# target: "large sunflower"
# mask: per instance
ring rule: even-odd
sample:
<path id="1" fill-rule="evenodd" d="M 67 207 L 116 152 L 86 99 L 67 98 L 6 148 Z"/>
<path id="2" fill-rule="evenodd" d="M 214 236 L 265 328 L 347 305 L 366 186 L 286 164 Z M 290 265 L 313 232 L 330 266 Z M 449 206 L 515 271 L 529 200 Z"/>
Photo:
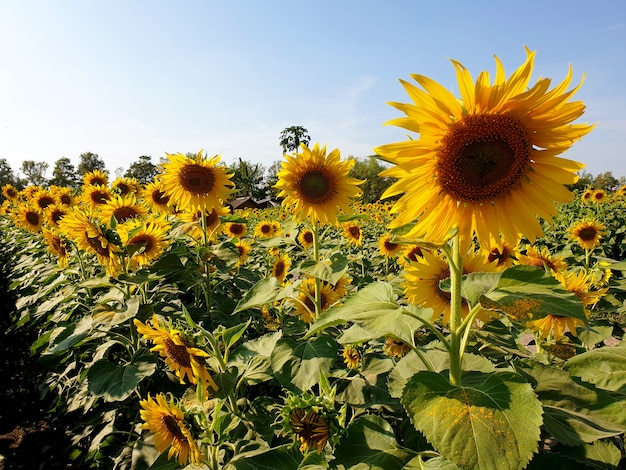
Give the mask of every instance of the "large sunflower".
<path id="1" fill-rule="evenodd" d="M 169 446 L 168 459 L 175 457 L 181 466 L 191 463 L 199 464 L 202 455 L 194 439 L 189 426 L 185 421 L 183 410 L 173 403 L 167 401 L 164 394 L 160 393 L 156 395 L 156 402 L 149 394 L 147 400 L 140 400 L 140 415 L 144 423 L 142 427 L 155 434 L 155 447 L 162 454 Z"/>
<path id="2" fill-rule="evenodd" d="M 118 223 L 123 223 L 139 217 L 146 214 L 147 212 L 144 206 L 138 203 L 134 194 L 129 194 L 124 196 L 118 195 L 114 195 L 103 204 L 99 205 L 98 208 L 102 219 L 105 223 L 110 224 L 113 216 Z"/>
<path id="3" fill-rule="evenodd" d="M 380 174 L 399 179 L 383 193 L 383 198 L 402 195 L 394 205 L 393 212 L 398 214 L 389 226 L 398 227 L 416 222 L 407 235 L 436 241 L 445 240 L 451 228 L 458 228 L 463 240 L 469 241 L 475 232 L 481 245 L 487 245 L 491 239 L 517 241 L 522 233 L 532 240 L 544 234 L 536 216 L 549 221 L 556 212 L 553 201 L 568 202 L 574 196 L 563 186 L 575 182 L 582 164 L 557 157 L 594 127 L 587 124 L 570 124 L 582 115 L 585 107 L 581 102 L 567 102 L 583 82 L 570 91 L 566 91 L 572 79 L 571 67 L 563 82 L 549 90 L 551 79 L 541 77 L 534 86 L 529 87 L 535 54 L 526 48 L 527 59 L 507 80 L 501 61 L 496 57 L 496 76 L 492 86 L 488 72 L 481 72 L 475 83 L 468 70 L 457 61 L 452 61 L 456 70 L 460 100 L 438 83 L 422 75 L 411 75 L 420 87 L 401 81 L 413 103 L 390 103 L 407 116 L 388 122 L 420 134 L 418 139 L 385 145 L 374 149 L 377 154 L 395 165 Z"/>
<path id="4" fill-rule="evenodd" d="M 570 238 L 578 243 L 584 249 L 590 250 L 600 245 L 600 241 L 603 235 L 602 231 L 605 227 L 605 225 L 594 220 L 584 219 L 570 227 L 569 232 Z"/>
<path id="5" fill-rule="evenodd" d="M 219 165 L 220 155 L 205 159 L 201 150 L 194 158 L 190 158 L 180 153 L 176 154 L 166 154 L 169 159 L 168 163 L 163 164 L 164 172 L 159 176 L 165 194 L 170 197 L 169 206 L 175 205 L 179 210 L 209 210 L 222 206 L 222 201 L 233 192 L 233 183 L 229 180 L 232 176 L 224 165 Z"/>
<path id="6" fill-rule="evenodd" d="M 313 223 L 317 222 L 334 224 L 338 224 L 337 213 L 339 209 L 347 213 L 351 211 L 349 204 L 350 200 L 360 196 L 361 192 L 358 186 L 362 181 L 347 176 L 354 164 L 354 160 L 341 161 L 340 152 L 337 148 L 326 155 L 326 146 L 321 147 L 317 142 L 311 151 L 305 144 L 301 145 L 301 153 L 296 153 L 292 156 L 285 155 L 286 161 L 281 163 L 282 167 L 277 175 L 278 181 L 275 186 L 280 192 L 277 197 L 284 198 L 282 205 L 289 208 L 297 220 L 302 221 L 309 219 Z"/>
<path id="7" fill-rule="evenodd" d="M 154 182 L 151 182 L 142 187 L 141 194 L 143 202 L 154 212 L 168 213 L 170 209 L 168 205 L 170 197 L 163 191 L 161 181 Z"/>
<path id="8" fill-rule="evenodd" d="M 101 185 L 87 185 L 82 188 L 82 202 L 92 209 L 95 209 L 102 205 L 106 204 L 106 202 L 112 199 L 113 195 L 111 191 L 107 186 Z"/>

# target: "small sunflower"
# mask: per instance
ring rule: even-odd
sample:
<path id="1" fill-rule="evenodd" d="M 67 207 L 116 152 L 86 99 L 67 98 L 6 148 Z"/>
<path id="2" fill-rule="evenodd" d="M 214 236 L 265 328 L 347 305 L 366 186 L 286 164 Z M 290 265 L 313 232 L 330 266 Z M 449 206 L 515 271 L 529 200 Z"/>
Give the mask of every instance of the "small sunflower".
<path id="1" fill-rule="evenodd" d="M 150 351 L 157 351 L 164 358 L 166 363 L 174 372 L 182 385 L 187 380 L 192 384 L 196 384 L 201 380 L 205 390 L 210 386 L 216 392 L 218 387 L 206 368 L 204 358 L 210 356 L 204 351 L 195 347 L 183 338 L 181 331 L 171 328 L 167 329 L 160 325 L 157 315 L 153 315 L 151 324 L 143 323 L 137 319 L 133 320 L 139 334 L 143 334 L 144 339 L 151 341 L 154 345 Z"/>
<path id="2" fill-rule="evenodd" d="M 119 177 L 111 183 L 111 187 L 113 191 L 121 196 L 124 196 L 134 194 L 138 194 L 141 189 L 141 185 L 135 178 Z"/>
<path id="3" fill-rule="evenodd" d="M 185 211 L 178 214 L 179 218 L 188 224 L 184 228 L 187 233 L 196 240 L 201 240 L 203 235 L 202 226 L 202 221 L 203 211 L 199 210 L 188 212 Z M 222 205 L 204 212 L 207 236 L 213 235 L 221 222 L 220 218 L 229 215 L 230 213 L 229 209 Z"/>
<path id="4" fill-rule="evenodd" d="M 199 210 L 207 211 L 222 206 L 222 201 L 227 199 L 228 195 L 233 192 L 233 184 L 230 179 L 232 176 L 224 165 L 219 164 L 220 158 L 219 154 L 210 158 L 205 158 L 201 149 L 194 158 L 190 158 L 180 153 L 176 154 L 166 154 L 169 159 L 168 163 L 163 164 L 164 172 L 159 176 L 165 194 L 170 197 L 169 205 L 174 205 L 180 210 L 186 210 L 190 211 Z"/>
<path id="5" fill-rule="evenodd" d="M 398 339 L 393 338 L 389 337 L 388 339 L 387 337 L 383 346 L 383 350 L 384 354 L 392 358 L 399 359 L 405 356 L 410 350 L 410 346 L 406 343 Z"/>
<path id="6" fill-rule="evenodd" d="M 228 237 L 235 238 L 240 238 L 244 236 L 247 232 L 247 227 L 245 223 L 233 222 L 229 222 L 224 225 L 223 231 Z"/>
<path id="7" fill-rule="evenodd" d="M 29 204 L 23 203 L 19 203 L 13 215 L 16 225 L 32 232 L 37 232 L 40 230 L 43 223 L 43 216 L 39 210 Z"/>
<path id="8" fill-rule="evenodd" d="M 140 415 L 144 423 L 142 427 L 155 434 L 155 448 L 161 453 L 169 448 L 168 459 L 175 458 L 181 466 L 191 463 L 196 464 L 201 463 L 202 455 L 190 430 L 190 426 L 186 423 L 183 410 L 174 403 L 167 401 L 164 394 L 160 393 L 156 395 L 156 402 L 149 394 L 147 399 L 140 401 Z"/>
<path id="9" fill-rule="evenodd" d="M 569 202 L 574 196 L 563 185 L 575 183 L 583 164 L 557 157 L 591 130 L 594 126 L 570 123 L 582 116 L 585 108 L 582 102 L 567 102 L 579 87 L 566 91 L 572 79 L 571 69 L 562 83 L 549 90 L 550 78 L 540 78 L 534 86 L 529 85 L 536 53 L 526 49 L 526 61 L 507 79 L 501 61 L 496 57 L 496 73 L 493 86 L 487 71 L 482 72 L 474 82 L 468 70 L 459 62 L 452 60 L 456 71 L 460 100 L 433 79 L 420 75 L 411 75 L 420 87 L 402 80 L 402 84 L 413 102 L 390 104 L 407 115 L 388 122 L 418 134 L 419 138 L 385 145 L 374 149 L 375 153 L 395 165 L 381 172 L 381 176 L 398 178 L 383 194 L 383 198 L 401 195 L 392 210 L 398 215 L 389 226 L 393 228 L 416 222 L 405 236 L 438 241 L 447 239 L 450 229 L 457 228 L 462 239 L 470 241 L 475 233 L 480 245 L 488 244 L 491 239 L 517 240 L 522 233 L 532 240 L 544 234 L 536 216 L 549 220 L 557 213 L 553 202 Z"/>
<path id="10" fill-rule="evenodd" d="M 92 171 L 88 172 L 83 175 L 83 186 L 108 186 L 108 174 L 101 170 L 96 169 Z"/>
<path id="11" fill-rule="evenodd" d="M 314 239 L 314 235 L 311 229 L 305 228 L 300 231 L 298 235 L 297 240 L 304 248 L 311 248 L 313 245 Z"/>
<path id="12" fill-rule="evenodd" d="M 276 278 L 279 284 L 284 284 L 287 275 L 291 266 L 291 259 L 287 253 L 276 255 L 274 263 L 272 267 L 272 276 Z"/>
<path id="13" fill-rule="evenodd" d="M 69 210 L 68 206 L 54 204 L 50 204 L 44 211 L 44 220 L 46 224 L 50 227 L 58 227 L 58 223 L 65 215 Z"/>
<path id="14" fill-rule="evenodd" d="M 111 191 L 107 186 L 101 185 L 89 185 L 83 187 L 82 194 L 82 202 L 92 209 L 96 209 L 100 206 L 104 205 L 108 201 L 112 199 L 113 195 Z"/>
<path id="15" fill-rule="evenodd" d="M 531 330 L 536 332 L 543 338 L 552 338 L 556 341 L 560 340 L 566 332 L 570 332 L 576 337 L 576 327 L 585 324 L 579 319 L 572 317 L 568 317 L 557 315 L 549 314 L 539 319 L 530 321 L 526 324 Z"/>
<path id="16" fill-rule="evenodd" d="M 2 188 L 2 193 L 4 197 L 12 201 L 17 201 L 19 196 L 19 192 L 13 185 L 9 184 L 5 184 Z"/>
<path id="17" fill-rule="evenodd" d="M 61 205 L 69 207 L 73 206 L 77 202 L 77 198 L 74 193 L 73 189 L 66 187 L 55 187 L 53 191 L 56 200 L 58 205 Z"/>
<path id="18" fill-rule="evenodd" d="M 586 190 L 585 190 L 581 196 L 581 201 L 584 203 L 591 202 L 593 199 L 594 190 L 590 188 Z"/>
<path id="19" fill-rule="evenodd" d="M 295 307 L 294 315 L 299 316 L 301 320 L 307 323 L 312 323 L 315 319 L 315 305 L 314 301 L 315 295 L 315 278 L 306 278 L 297 286 L 298 295 L 297 299 L 292 299 L 290 303 Z M 334 304 L 337 299 L 337 295 L 333 290 L 331 285 L 327 283 L 322 283 L 320 291 L 321 303 L 321 310 L 322 312 Z"/>
<path id="20" fill-rule="evenodd" d="M 626 197 L 626 185 L 623 185 L 615 191 L 614 196 L 614 198 L 618 199 L 622 199 Z"/>
<path id="21" fill-rule="evenodd" d="M 403 251 L 398 258 L 399 265 L 405 266 L 412 262 L 416 262 L 420 258 L 422 257 L 422 248 L 418 245 L 412 244 L 405 247 Z"/>
<path id="22" fill-rule="evenodd" d="M 575 241 L 584 249 L 591 250 L 600 245 L 600 241 L 603 235 L 602 230 L 605 230 L 605 225 L 594 220 L 585 219 L 573 225 L 569 230 L 569 235 L 571 239 Z"/>
<path id="23" fill-rule="evenodd" d="M 567 261 L 562 257 L 553 256 L 546 247 L 542 247 L 528 246 L 525 254 L 518 254 L 516 264 L 526 265 L 543 268 L 551 271 L 552 272 L 558 272 L 565 271 L 568 267 Z"/>
<path id="24" fill-rule="evenodd" d="M 297 153 L 292 156 L 285 155 L 286 161 L 281 163 L 282 167 L 277 175 L 278 181 L 275 186 L 280 192 L 277 197 L 283 198 L 282 205 L 290 210 L 298 221 L 309 220 L 313 223 L 321 222 L 338 225 L 337 212 L 351 213 L 349 201 L 360 196 L 361 192 L 358 186 L 362 181 L 347 176 L 354 164 L 354 160 L 340 161 L 340 151 L 336 149 L 326 155 L 326 146 L 321 147 L 317 142 L 312 150 L 305 145 L 301 144 L 301 153 Z"/>
<path id="25" fill-rule="evenodd" d="M 497 260 L 497 267 L 500 268 L 505 269 L 511 266 L 515 263 L 517 248 L 511 245 L 507 242 L 503 241 L 500 246 L 492 246 L 488 251 L 487 257 L 487 261 L 490 263 Z"/>
<path id="26" fill-rule="evenodd" d="M 41 188 L 41 189 L 34 193 L 32 198 L 32 202 L 35 206 L 39 208 L 39 210 L 43 212 L 48 206 L 52 205 L 56 202 L 55 198 L 51 192 L 45 189 Z"/>
<path id="27" fill-rule="evenodd" d="M 66 242 L 60 235 L 53 230 L 50 230 L 44 227 L 42 230 L 42 234 L 47 245 L 48 249 L 53 255 L 57 257 L 58 263 L 60 269 L 64 269 L 67 267 L 69 255 Z"/>
<path id="28" fill-rule="evenodd" d="M 164 220 L 158 219 L 152 219 L 144 222 L 140 220 L 135 219 L 120 225 L 118 225 L 117 229 L 122 245 L 130 256 L 132 269 L 149 266 L 160 257 L 165 250 L 169 243 L 167 236 L 169 225 Z"/>
<path id="29" fill-rule="evenodd" d="M 251 244 L 245 240 L 241 239 L 235 243 L 236 248 L 238 249 L 239 255 L 236 265 L 237 267 L 242 265 L 245 261 L 252 250 Z"/>
<path id="30" fill-rule="evenodd" d="M 342 353 L 342 357 L 344 358 L 344 362 L 349 369 L 355 369 L 359 367 L 361 359 L 361 356 L 358 349 L 351 345 L 345 347 Z"/>
<path id="31" fill-rule="evenodd" d="M 378 243 L 378 250 L 384 257 L 389 258 L 395 258 L 398 254 L 403 249 L 403 245 L 396 243 L 392 241 L 392 234 L 386 233 L 379 238 Z"/>
<path id="32" fill-rule="evenodd" d="M 147 183 L 140 193 L 143 201 L 153 212 L 160 213 L 166 213 L 170 212 L 169 202 L 170 198 L 164 191 L 160 181 Z"/>
<path id="33" fill-rule="evenodd" d="M 598 189 L 593 192 L 591 200 L 595 203 L 598 204 L 605 202 L 607 198 L 607 194 L 605 190 L 601 189 Z"/>
<path id="34" fill-rule="evenodd" d="M 271 221 L 267 220 L 262 220 L 255 225 L 254 230 L 254 236 L 261 238 L 272 238 L 274 235 L 274 227 Z"/>
<path id="35" fill-rule="evenodd" d="M 342 224 L 343 234 L 347 241 L 351 244 L 360 247 L 363 243 L 363 234 L 362 230 L 360 226 L 357 222 L 352 221 Z"/>
<path id="36" fill-rule="evenodd" d="M 337 300 L 346 297 L 348 294 L 348 286 L 352 283 L 352 278 L 344 274 L 337 281 L 334 285 L 331 285 L 331 288 L 337 298 Z"/>

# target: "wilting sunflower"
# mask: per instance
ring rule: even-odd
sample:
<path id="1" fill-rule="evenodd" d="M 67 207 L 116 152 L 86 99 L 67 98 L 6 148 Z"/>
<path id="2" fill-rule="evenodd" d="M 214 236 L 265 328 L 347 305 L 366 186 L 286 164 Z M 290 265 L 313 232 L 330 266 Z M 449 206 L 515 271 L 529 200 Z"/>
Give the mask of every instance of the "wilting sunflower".
<path id="1" fill-rule="evenodd" d="M 591 199 L 594 203 L 599 204 L 605 202 L 607 198 L 607 194 L 605 190 L 601 189 L 598 189 L 593 192 Z"/>
<path id="2" fill-rule="evenodd" d="M 357 222 L 352 221 L 343 224 L 342 227 L 344 236 L 349 243 L 358 247 L 362 246 L 363 242 L 363 234 L 362 230 L 360 226 Z"/>
<path id="3" fill-rule="evenodd" d="M 347 176 L 354 164 L 354 160 L 340 161 L 340 151 L 336 149 L 326 156 L 326 146 L 321 147 L 317 142 L 312 151 L 305 145 L 301 144 L 301 153 L 296 153 L 292 156 L 285 155 L 286 161 L 281 163 L 282 167 L 277 175 L 278 181 L 275 186 L 280 192 L 277 197 L 283 198 L 282 205 L 290 210 L 298 221 L 309 220 L 313 223 L 329 223 L 334 225 L 338 224 L 337 211 L 351 212 L 349 201 L 360 196 L 361 192 L 358 186 L 362 181 Z"/>
<path id="4" fill-rule="evenodd" d="M 432 322 L 441 316 L 442 325 L 447 325 L 450 319 L 451 299 L 450 292 L 441 288 L 440 283 L 450 277 L 450 267 L 440 252 L 434 253 L 424 250 L 420 259 L 405 266 L 403 274 L 405 281 L 403 285 L 406 297 L 409 302 L 420 307 L 433 309 Z M 490 272 L 499 271 L 495 261 L 489 263 L 486 258 L 470 249 L 463 260 L 463 274 L 468 274 L 474 272 Z M 482 309 L 475 318 L 485 322 L 492 318 L 492 313 Z M 461 316 L 465 317 L 469 311 L 469 305 L 463 300 Z"/>
<path id="5" fill-rule="evenodd" d="M 81 196 L 83 203 L 87 205 L 90 209 L 96 209 L 100 206 L 104 205 L 108 201 L 112 199 L 113 195 L 111 191 L 107 186 L 101 185 L 96 186 L 94 185 L 89 185 L 83 187 Z"/>
<path id="6" fill-rule="evenodd" d="M 153 212 L 160 213 L 168 213 L 170 210 L 168 203 L 170 198 L 163 190 L 162 185 L 160 181 L 147 183 L 141 191 L 142 200 Z"/>
<path id="7" fill-rule="evenodd" d="M 5 184 L 2 188 L 2 193 L 5 197 L 6 198 L 12 201 L 16 201 L 17 200 L 19 196 L 19 192 L 13 185 L 9 184 Z"/>
<path id="8" fill-rule="evenodd" d="M 53 255 L 57 257 L 58 261 L 58 265 L 60 269 L 64 269 L 67 267 L 69 255 L 67 247 L 66 242 L 59 234 L 52 230 L 50 230 L 44 227 L 42 230 L 42 234 L 47 245 L 48 249 Z"/>
<path id="9" fill-rule="evenodd" d="M 388 339 L 387 337 L 383 346 L 383 350 L 384 354 L 390 357 L 394 358 L 399 359 L 405 356 L 410 350 L 410 346 L 406 343 L 398 339 L 393 338 L 389 337 Z"/>
<path id="10" fill-rule="evenodd" d="M 359 351 L 355 346 L 349 345 L 344 348 L 342 355 L 344 359 L 344 362 L 349 369 L 355 369 L 359 367 L 361 359 L 361 356 Z"/>
<path id="11" fill-rule="evenodd" d="M 117 226 L 117 231 L 123 246 L 129 255 L 132 269 L 139 267 L 145 267 L 150 265 L 161 256 L 165 249 L 169 244 L 167 237 L 169 226 L 163 219 L 152 219 L 145 222 L 137 219 Z"/>
<path id="12" fill-rule="evenodd" d="M 123 223 L 146 214 L 147 212 L 143 205 L 138 203 L 134 194 L 130 194 L 125 196 L 114 195 L 103 204 L 99 205 L 98 208 L 102 221 L 110 225 L 113 216 L 118 223 Z"/>
<path id="13" fill-rule="evenodd" d="M 575 241 L 584 249 L 591 250 L 600 245 L 600 241 L 603 235 L 602 230 L 605 230 L 605 225 L 594 220 L 585 219 L 573 225 L 569 230 L 569 235 L 571 239 Z"/>
<path id="14" fill-rule="evenodd" d="M 403 245 L 391 241 L 392 239 L 392 234 L 386 233 L 379 238 L 378 243 L 378 250 L 384 257 L 389 258 L 395 258 L 398 254 L 403 249 Z"/>
<path id="15" fill-rule="evenodd" d="M 133 194 L 138 194 L 141 189 L 141 185 L 135 178 L 119 177 L 111 183 L 111 187 L 114 192 L 122 196 Z"/>
<path id="16" fill-rule="evenodd" d="M 295 307 L 294 315 L 299 316 L 301 320 L 307 323 L 312 323 L 315 319 L 315 305 L 314 301 L 315 295 L 315 278 L 306 278 L 301 282 L 297 288 L 298 294 L 297 298 L 291 299 L 290 303 Z M 321 303 L 321 311 L 328 309 L 337 299 L 337 295 L 333 290 L 331 285 L 327 283 L 322 283 L 320 291 Z"/>
<path id="17" fill-rule="evenodd" d="M 461 238 L 469 243 L 475 233 L 481 246 L 493 239 L 517 240 L 522 233 L 532 240 L 544 234 L 536 216 L 549 221 L 557 211 L 552 201 L 563 202 L 571 201 L 574 195 L 563 186 L 574 183 L 583 164 L 557 157 L 594 127 L 586 124 L 569 124 L 582 115 L 585 107 L 581 102 L 567 102 L 581 85 L 566 91 L 572 79 L 571 67 L 564 81 L 550 90 L 550 78 L 540 78 L 534 86 L 529 86 L 535 54 L 526 48 L 527 59 L 507 80 L 501 61 L 496 57 L 496 75 L 492 86 L 488 72 L 481 72 L 475 83 L 468 70 L 457 61 L 452 61 L 456 71 L 460 100 L 436 82 L 422 75 L 411 75 L 419 86 L 401 81 L 413 104 L 390 103 L 407 116 L 388 122 L 419 134 L 419 138 L 377 147 L 374 151 L 395 166 L 383 171 L 380 175 L 399 179 L 383 193 L 383 198 L 402 195 L 392 209 L 398 215 L 389 226 L 393 228 L 416 222 L 406 236 L 438 241 L 446 239 L 451 228 L 458 228 Z"/>
<path id="18" fill-rule="evenodd" d="M 88 172 L 83 175 L 83 186 L 108 186 L 108 174 L 105 172 L 97 169 L 92 171 Z"/>
<path id="19" fill-rule="evenodd" d="M 525 254 L 518 254 L 516 264 L 527 265 L 547 269 L 553 272 L 558 272 L 565 271 L 568 267 L 567 261 L 562 257 L 553 256 L 546 247 L 542 247 L 528 246 Z"/>
<path id="20" fill-rule="evenodd" d="M 276 255 L 274 263 L 272 267 L 272 276 L 277 279 L 280 284 L 284 284 L 287 275 L 291 266 L 291 259 L 287 253 Z"/>
<path id="21" fill-rule="evenodd" d="M 43 216 L 39 210 L 29 204 L 23 203 L 19 203 L 13 215 L 14 220 L 17 226 L 24 228 L 32 232 L 38 232 L 41 228 L 43 221 Z"/>
<path id="22" fill-rule="evenodd" d="M 147 400 L 140 400 L 140 415 L 144 423 L 142 428 L 150 431 L 155 434 L 155 448 L 161 453 L 169 448 L 168 459 L 175 457 L 181 466 L 191 463 L 197 464 L 201 462 L 202 455 L 192 434 L 189 425 L 185 422 L 184 411 L 174 403 L 167 401 L 164 394 L 160 393 L 156 395 L 156 402 L 149 394 Z"/>
<path id="23" fill-rule="evenodd" d="M 590 202 L 593 200 L 594 189 L 588 188 L 581 196 L 581 201 L 585 203 Z"/>
<path id="24" fill-rule="evenodd" d="M 233 183 L 229 180 L 232 176 L 224 165 L 219 164 L 220 158 L 219 154 L 210 158 L 205 158 L 201 149 L 194 158 L 190 158 L 180 153 L 176 154 L 166 154 L 169 159 L 168 163 L 163 164 L 164 172 L 159 176 L 164 192 L 170 197 L 169 205 L 174 205 L 180 210 L 186 210 L 190 211 L 199 210 L 207 211 L 222 206 L 222 201 L 227 199 L 228 195 L 233 192 Z"/>
<path id="25" fill-rule="evenodd" d="M 235 238 L 240 238 L 244 236 L 247 232 L 247 227 L 245 223 L 233 222 L 229 222 L 224 224 L 223 231 L 228 237 Z"/>
<path id="26" fill-rule="evenodd" d="M 167 329 L 160 325 L 157 315 L 153 315 L 151 324 L 143 323 L 137 319 L 133 320 L 139 334 L 143 335 L 145 339 L 150 341 L 155 345 L 150 351 L 157 351 L 164 358 L 166 363 L 174 372 L 182 385 L 187 380 L 192 384 L 196 384 L 201 380 L 205 391 L 209 385 L 214 391 L 218 391 L 218 386 L 210 375 L 204 363 L 204 358 L 210 356 L 204 351 L 195 347 L 183 338 L 181 331 L 171 328 Z"/>
<path id="27" fill-rule="evenodd" d="M 313 245 L 314 239 L 314 235 L 311 229 L 305 228 L 300 231 L 298 235 L 297 240 L 304 248 L 311 248 Z"/>

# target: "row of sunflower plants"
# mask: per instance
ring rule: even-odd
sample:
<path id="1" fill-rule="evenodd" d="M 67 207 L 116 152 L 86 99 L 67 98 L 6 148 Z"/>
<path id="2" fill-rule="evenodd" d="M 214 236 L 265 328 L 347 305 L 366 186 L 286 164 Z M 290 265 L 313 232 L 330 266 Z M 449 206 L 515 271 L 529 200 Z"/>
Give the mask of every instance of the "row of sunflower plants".
<path id="1" fill-rule="evenodd" d="M 103 468 L 316 469 L 328 468 L 437 469 L 511 469 L 574 466 L 578 468 L 618 468 L 623 454 L 626 349 L 623 344 L 624 190 L 611 195 L 590 189 L 574 200 L 563 184 L 573 183 L 581 164 L 556 157 L 593 127 L 570 123 L 584 113 L 581 102 L 569 102 L 571 74 L 552 90 L 548 78 L 529 86 L 535 53 L 528 50 L 525 62 L 507 79 L 499 59 L 493 86 L 486 71 L 476 80 L 455 60 L 460 100 L 424 75 L 412 76 L 419 86 L 402 82 L 413 102 L 392 104 L 407 115 L 391 122 L 421 136 L 375 149 L 391 166 L 383 175 L 398 179 L 383 196 L 397 199 L 391 204 L 357 205 L 360 181 L 347 177 L 353 162 L 318 144 L 286 156 L 276 184 L 283 207 L 232 212 L 223 204 L 236 190 L 218 157 L 170 155 L 156 181 L 144 186 L 123 177 L 111 182 L 99 171 L 86 174 L 79 194 L 64 188 L 3 188 L 2 239 L 8 253 L 16 253 L 10 286 L 18 297 L 13 327 L 37 331 L 38 339 L 30 349 L 50 371 L 42 391 L 57 397 L 52 413 L 71 423 L 71 454 L 78 464 Z"/>

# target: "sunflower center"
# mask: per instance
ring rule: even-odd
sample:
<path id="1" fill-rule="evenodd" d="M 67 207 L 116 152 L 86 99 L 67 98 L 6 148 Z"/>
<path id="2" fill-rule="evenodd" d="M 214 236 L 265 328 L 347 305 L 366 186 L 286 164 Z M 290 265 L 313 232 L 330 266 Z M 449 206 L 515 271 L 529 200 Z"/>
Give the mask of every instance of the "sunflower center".
<path id="1" fill-rule="evenodd" d="M 398 244 L 392 242 L 388 240 L 385 240 L 384 243 L 384 247 L 387 251 L 391 252 L 395 251 L 398 247 Z"/>
<path id="2" fill-rule="evenodd" d="M 352 238 L 357 239 L 360 237 L 360 228 L 355 226 L 351 226 L 350 228 L 349 226 L 349 232 Z"/>
<path id="3" fill-rule="evenodd" d="M 167 205 L 167 202 L 168 204 L 170 198 L 163 191 L 159 190 L 155 190 L 152 194 L 152 199 L 155 204 L 162 205 Z"/>
<path id="4" fill-rule="evenodd" d="M 281 260 L 277 262 L 275 266 L 275 277 L 280 278 L 285 272 L 285 265 L 283 261 Z"/>
<path id="5" fill-rule="evenodd" d="M 170 415 L 162 415 L 160 420 L 161 424 L 173 438 L 174 439 L 180 441 L 186 441 L 186 438 L 181 429 L 176 418 Z"/>
<path id="6" fill-rule="evenodd" d="M 60 202 L 65 205 L 71 205 L 72 201 L 72 200 L 71 196 L 67 194 L 64 194 L 60 196 Z"/>
<path id="7" fill-rule="evenodd" d="M 148 254 L 154 245 L 154 241 L 152 237 L 146 234 L 141 234 L 132 238 L 128 241 L 128 245 L 135 246 L 139 246 L 143 247 L 143 252 Z"/>
<path id="8" fill-rule="evenodd" d="M 325 172 L 318 170 L 314 170 L 312 171 L 307 171 L 301 178 L 298 184 L 299 191 L 309 203 L 322 203 L 330 199 L 335 192 L 335 187 L 334 182 Z"/>
<path id="9" fill-rule="evenodd" d="M 230 226 L 230 232 L 234 235 L 239 235 L 243 233 L 245 228 L 245 226 L 241 224 L 235 223 Z"/>
<path id="10" fill-rule="evenodd" d="M 134 208 L 127 206 L 123 206 L 114 210 L 113 214 L 118 222 L 123 222 L 133 218 L 137 216 L 137 212 Z"/>
<path id="11" fill-rule="evenodd" d="M 305 232 L 303 238 L 306 243 L 311 244 L 313 243 L 313 233 L 311 232 Z"/>
<path id="12" fill-rule="evenodd" d="M 260 229 L 262 233 L 266 234 L 270 233 L 272 229 L 270 225 L 268 224 L 263 224 Z"/>
<path id="13" fill-rule="evenodd" d="M 578 235 L 581 240 L 586 241 L 592 241 L 596 239 L 597 235 L 597 231 L 592 227 L 585 227 L 580 230 L 579 229 Z"/>
<path id="14" fill-rule="evenodd" d="M 181 367 L 187 368 L 191 367 L 190 355 L 185 346 L 176 344 L 170 337 L 163 342 L 168 357 Z"/>
<path id="15" fill-rule="evenodd" d="M 213 171 L 209 168 L 196 164 L 191 164 L 183 167 L 180 172 L 179 177 L 179 181 L 185 190 L 196 195 L 210 193 L 215 185 L 215 179 Z"/>
<path id="16" fill-rule="evenodd" d="M 110 196 L 105 192 L 97 190 L 91 193 L 91 200 L 96 204 L 105 204 L 107 200 L 110 200 Z"/>
<path id="17" fill-rule="evenodd" d="M 437 174 L 444 191 L 455 199 L 465 202 L 486 203 L 508 194 L 512 187 L 518 184 L 531 162 L 532 144 L 528 137 L 525 129 L 518 120 L 504 115 L 481 114 L 468 116 L 450 126 L 449 131 L 442 140 L 438 153 Z"/>
<path id="18" fill-rule="evenodd" d="M 97 254 L 106 258 L 110 257 L 108 246 L 108 242 L 98 237 L 92 238 L 87 236 L 87 241 L 89 245 Z"/>
<path id="19" fill-rule="evenodd" d="M 28 212 L 25 214 L 25 218 L 28 223 L 32 225 L 39 225 L 40 219 L 39 215 L 35 212 Z"/>
<path id="20" fill-rule="evenodd" d="M 44 209 L 50 205 L 54 203 L 54 199 L 52 197 L 48 196 L 43 196 L 37 200 L 38 204 L 40 208 Z"/>

